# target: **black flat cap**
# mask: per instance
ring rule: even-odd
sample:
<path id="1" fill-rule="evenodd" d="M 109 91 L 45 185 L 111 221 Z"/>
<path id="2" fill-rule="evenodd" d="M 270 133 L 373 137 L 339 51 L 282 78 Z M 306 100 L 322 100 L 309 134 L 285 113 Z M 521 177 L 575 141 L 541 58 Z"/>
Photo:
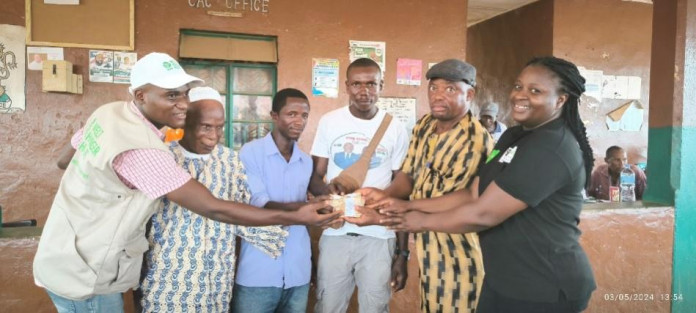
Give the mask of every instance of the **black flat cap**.
<path id="1" fill-rule="evenodd" d="M 476 68 L 470 64 L 457 59 L 448 59 L 434 65 L 434 66 L 427 71 L 426 76 L 427 79 L 442 78 L 451 81 L 463 81 L 475 88 Z"/>

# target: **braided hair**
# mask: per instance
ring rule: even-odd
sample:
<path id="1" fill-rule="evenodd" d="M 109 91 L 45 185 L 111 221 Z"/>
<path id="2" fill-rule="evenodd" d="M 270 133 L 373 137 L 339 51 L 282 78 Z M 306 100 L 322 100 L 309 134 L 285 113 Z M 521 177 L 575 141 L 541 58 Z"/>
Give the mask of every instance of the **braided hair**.
<path id="1" fill-rule="evenodd" d="M 586 186 L 588 185 L 594 164 L 593 152 L 588 140 L 585 126 L 580 117 L 579 110 L 579 99 L 581 95 L 585 90 L 585 79 L 581 75 L 577 67 L 572 63 L 563 59 L 550 56 L 548 57 L 537 57 L 528 62 L 526 66 L 542 66 L 552 72 L 559 78 L 561 85 L 561 92 L 568 94 L 568 99 L 564 105 L 562 111 L 561 116 L 565 123 L 570 129 L 579 144 L 582 154 L 584 162 L 586 175 Z"/>

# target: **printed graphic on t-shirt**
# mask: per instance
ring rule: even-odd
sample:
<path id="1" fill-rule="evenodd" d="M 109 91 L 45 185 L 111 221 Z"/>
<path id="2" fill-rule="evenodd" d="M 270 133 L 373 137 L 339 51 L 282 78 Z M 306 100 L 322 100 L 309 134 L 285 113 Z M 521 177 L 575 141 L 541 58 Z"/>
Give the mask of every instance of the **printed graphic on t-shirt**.
<path id="1" fill-rule="evenodd" d="M 510 163 L 514 157 L 515 154 L 517 149 L 517 146 L 513 147 L 511 147 L 506 150 L 503 155 L 499 160 L 500 163 Z"/>
<path id="2" fill-rule="evenodd" d="M 364 149 L 369 145 L 371 138 L 357 132 L 353 132 L 338 137 L 333 141 L 330 147 L 330 155 L 332 155 L 334 164 L 342 169 L 346 169 L 360 158 Z M 380 166 L 388 157 L 388 150 L 379 144 L 370 160 L 369 169 L 372 169 Z"/>

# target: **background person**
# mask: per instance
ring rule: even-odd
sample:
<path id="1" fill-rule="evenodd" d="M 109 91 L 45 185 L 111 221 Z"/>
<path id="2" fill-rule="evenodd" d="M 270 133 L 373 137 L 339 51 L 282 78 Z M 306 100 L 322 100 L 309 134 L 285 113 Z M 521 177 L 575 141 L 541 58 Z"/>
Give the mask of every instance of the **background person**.
<path id="1" fill-rule="evenodd" d="M 497 120 L 497 116 L 499 111 L 499 105 L 495 102 L 487 102 L 481 106 L 481 110 L 479 113 L 479 119 L 481 123 L 486 129 L 496 142 L 507 128 L 507 126 L 501 122 Z"/>
<path id="2" fill-rule="evenodd" d="M 598 166 L 592 173 L 588 189 L 588 196 L 603 200 L 610 200 L 610 186 L 620 187 L 620 175 L 622 171 L 627 163 L 627 154 L 620 146 L 611 146 L 606 151 L 604 159 L 606 163 Z M 646 187 L 646 175 L 641 169 L 634 165 L 629 165 L 635 176 L 635 189 L 634 189 L 636 200 L 642 200 L 642 196 Z"/>

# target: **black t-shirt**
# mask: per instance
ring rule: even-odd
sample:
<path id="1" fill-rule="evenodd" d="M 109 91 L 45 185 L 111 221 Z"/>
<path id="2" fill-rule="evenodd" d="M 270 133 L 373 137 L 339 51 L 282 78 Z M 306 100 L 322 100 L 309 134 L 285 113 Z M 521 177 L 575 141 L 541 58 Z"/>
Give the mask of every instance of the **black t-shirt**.
<path id="1" fill-rule="evenodd" d="M 505 192 L 526 203 L 528 207 L 494 227 L 479 233 L 487 284 L 496 291 L 507 297 L 522 300 L 541 302 L 558 302 L 560 289 L 569 300 L 586 299 L 596 287 L 589 262 L 578 241 L 580 234 L 578 226 L 582 203 L 581 192 L 585 183 L 585 170 L 580 148 L 570 129 L 564 123 L 560 118 L 533 130 L 525 131 L 519 126 L 510 128 L 501 136 L 490 159 L 481 169 L 479 190 L 481 194 L 493 180 Z"/>

